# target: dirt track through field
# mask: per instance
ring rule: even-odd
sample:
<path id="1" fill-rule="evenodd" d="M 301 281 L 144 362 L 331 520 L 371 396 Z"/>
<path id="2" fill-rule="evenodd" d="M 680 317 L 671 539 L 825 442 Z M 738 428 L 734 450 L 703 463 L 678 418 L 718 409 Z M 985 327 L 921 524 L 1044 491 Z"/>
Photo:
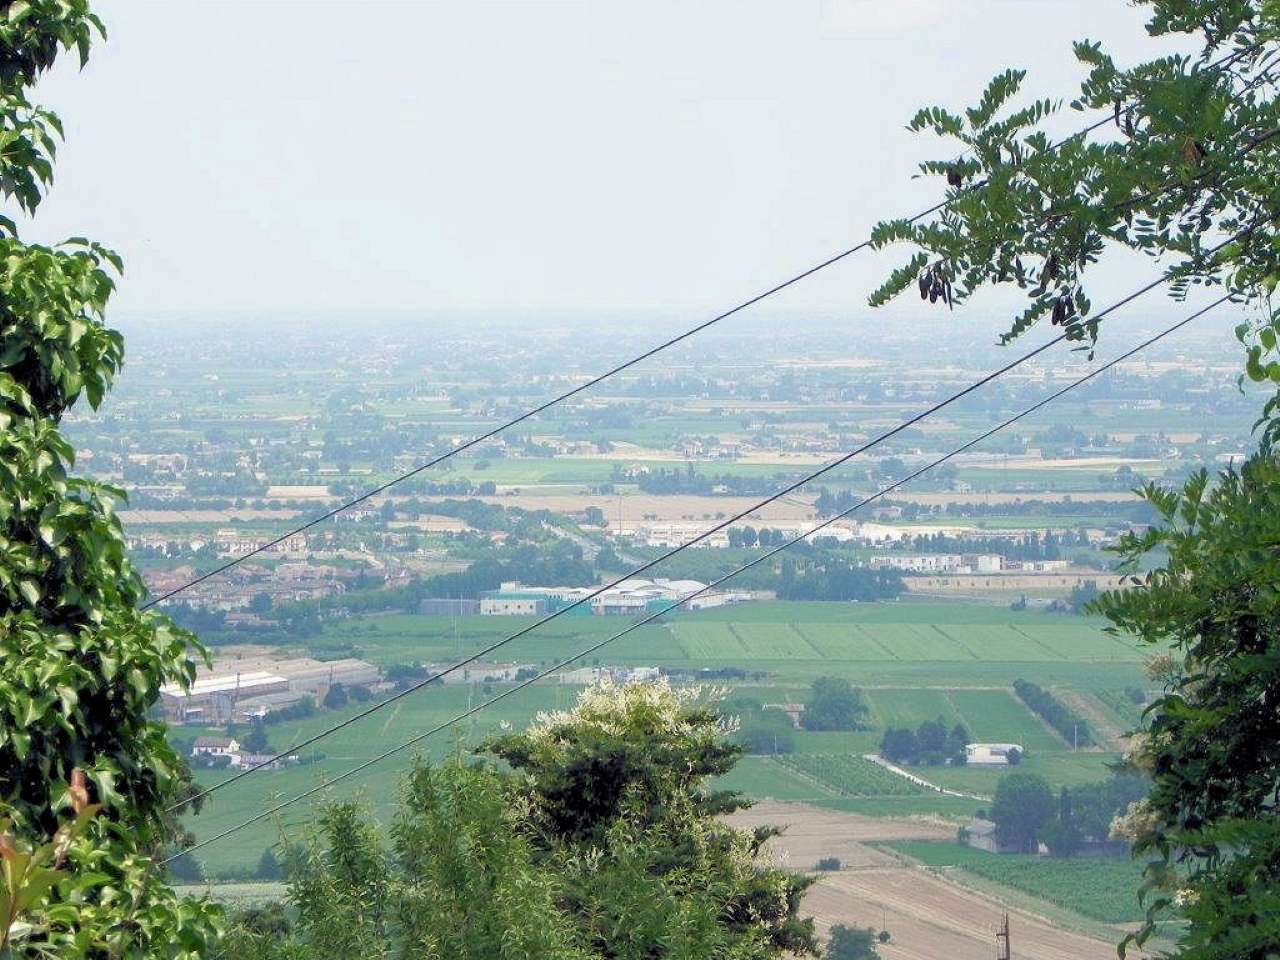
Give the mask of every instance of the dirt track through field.
<path id="1" fill-rule="evenodd" d="M 1013 956 L 1021 960 L 1113 960 L 1117 953 L 1113 942 L 1062 929 L 1023 910 L 1009 909 L 996 900 L 958 885 L 923 867 L 905 865 L 901 859 L 872 845 L 898 839 L 954 839 L 954 826 L 937 820 L 880 818 L 837 812 L 801 803 L 765 802 L 727 818 L 742 830 L 764 825 L 782 826 L 786 832 L 766 845 L 775 862 L 792 870 L 809 871 L 823 857 L 839 857 L 842 870 L 818 874 L 819 880 L 806 894 L 801 912 L 814 917 L 819 934 L 824 941 L 834 925 L 890 930 L 892 942 L 877 948 L 884 960 L 991 960 L 995 955 L 995 930 L 1007 908 L 1013 937 Z"/>
<path id="2" fill-rule="evenodd" d="M 996 955 L 994 933 L 1006 909 L 999 903 L 956 886 L 919 867 L 872 867 L 824 875 L 805 897 L 803 910 L 814 916 L 819 932 L 825 937 L 834 924 L 890 930 L 892 941 L 878 949 L 885 960 L 991 960 Z M 1113 960 L 1117 952 L 1114 943 L 1056 928 L 1040 919 L 1018 911 L 1009 910 L 1014 956 L 1022 960 Z"/>
<path id="3" fill-rule="evenodd" d="M 899 862 L 893 857 L 866 844 L 901 839 L 926 840 L 953 839 L 955 826 L 923 820 L 876 818 L 827 810 L 802 803 L 762 802 L 747 810 L 736 813 L 727 819 L 736 827 L 749 830 L 765 824 L 784 828 L 782 836 L 770 840 L 765 849 L 780 864 L 797 871 L 811 871 L 819 860 L 828 857 L 838 857 L 844 867 L 891 866 Z"/>

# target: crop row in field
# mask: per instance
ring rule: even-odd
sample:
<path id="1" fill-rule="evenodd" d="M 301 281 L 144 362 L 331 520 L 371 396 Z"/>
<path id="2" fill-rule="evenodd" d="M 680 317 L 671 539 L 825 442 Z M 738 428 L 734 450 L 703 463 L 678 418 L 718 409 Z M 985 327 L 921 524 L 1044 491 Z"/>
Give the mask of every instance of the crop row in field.
<path id="1" fill-rule="evenodd" d="M 823 659 L 825 655 L 791 624 L 772 624 L 730 623 L 729 627 L 750 655 L 755 654 L 767 659 Z"/>
<path id="2" fill-rule="evenodd" d="M 1018 854 L 995 854 L 954 843 L 931 841 L 899 841 L 891 845 L 894 849 L 929 866 L 961 868 L 984 878 L 1033 895 L 1091 918 L 1109 923 L 1124 923 L 1143 919 L 1136 894 L 1141 882 L 1142 864 L 1127 858 L 1082 858 L 1069 860 Z"/>
<path id="3" fill-rule="evenodd" d="M 847 754 L 793 754 L 777 758 L 782 764 L 833 789 L 841 795 L 852 797 L 892 797 L 920 795 L 929 792 L 926 788 L 893 773 L 874 763 L 861 757 Z"/>
<path id="4" fill-rule="evenodd" d="M 691 659 L 960 662 L 970 661 L 1043 663 L 1069 661 L 1137 661 L 1135 648 L 1083 625 L 1018 627 L 1008 624 L 960 624 L 792 622 L 714 621 L 677 621 L 671 628 L 686 656 Z"/>

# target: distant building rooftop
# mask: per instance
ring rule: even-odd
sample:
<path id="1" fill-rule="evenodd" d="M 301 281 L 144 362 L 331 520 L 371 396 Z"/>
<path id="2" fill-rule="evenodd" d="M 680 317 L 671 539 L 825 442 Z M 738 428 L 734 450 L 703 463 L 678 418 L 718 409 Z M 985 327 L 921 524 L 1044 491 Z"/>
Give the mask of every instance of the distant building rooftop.
<path id="1" fill-rule="evenodd" d="M 242 691 L 251 691 L 257 688 L 276 686 L 289 683 L 284 677 L 263 671 L 256 671 L 244 673 L 214 676 L 196 680 L 187 691 L 178 684 L 165 684 L 160 691 L 162 695 L 175 698 L 206 696 L 215 693 Z"/>

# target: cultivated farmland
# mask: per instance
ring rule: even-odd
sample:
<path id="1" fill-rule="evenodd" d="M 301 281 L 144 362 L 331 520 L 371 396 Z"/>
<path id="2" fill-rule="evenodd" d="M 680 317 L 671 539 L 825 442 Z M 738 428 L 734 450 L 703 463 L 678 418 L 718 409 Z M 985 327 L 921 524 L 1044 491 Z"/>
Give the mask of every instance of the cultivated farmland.
<path id="1" fill-rule="evenodd" d="M 1139 922 L 1144 915 L 1135 894 L 1142 881 L 1143 864 L 1128 858 L 1090 858 L 1063 860 L 1021 854 L 994 854 L 950 842 L 901 841 L 891 844 L 894 849 L 929 866 L 962 869 L 998 883 L 1017 889 L 1094 919 L 1109 923 Z"/>
<path id="2" fill-rule="evenodd" d="M 912 796 L 927 793 L 927 789 L 861 757 L 847 754 L 814 754 L 791 755 L 779 758 L 780 762 L 805 777 L 814 780 L 844 796 L 861 797 L 883 797 Z"/>

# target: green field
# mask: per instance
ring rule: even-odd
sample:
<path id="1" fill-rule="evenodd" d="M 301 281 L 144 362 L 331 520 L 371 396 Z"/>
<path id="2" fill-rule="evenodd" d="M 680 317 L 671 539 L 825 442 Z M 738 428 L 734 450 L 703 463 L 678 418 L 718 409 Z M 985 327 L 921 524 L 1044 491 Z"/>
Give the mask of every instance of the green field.
<path id="1" fill-rule="evenodd" d="M 962 722 L 975 740 L 1019 742 L 1026 746 L 1025 768 L 1043 774 L 1055 786 L 1103 779 L 1110 754 L 1072 751 L 1010 694 L 1015 677 L 1094 693 L 1112 713 L 1119 713 L 1124 687 L 1144 685 L 1140 651 L 1104 634 L 1098 621 L 987 605 L 910 599 L 886 603 L 754 603 L 678 616 L 640 628 L 580 663 L 655 665 L 699 676 L 706 669 L 738 668 L 748 674 L 738 690 L 767 703 L 804 701 L 813 677 L 841 675 L 863 690 L 870 712 L 869 729 L 856 732 L 794 731 L 794 754 L 784 759 L 746 757 L 723 783 L 754 797 L 801 800 L 878 815 L 970 815 L 982 803 L 928 792 L 861 759 L 876 749 L 886 726 L 916 726 L 939 717 L 949 726 Z M 189 824 L 199 837 L 210 836 L 286 798 L 316 787 L 386 748 L 444 722 L 509 687 L 450 685 L 425 689 L 322 742 L 319 761 L 289 770 L 255 774 L 219 793 Z M 227 874 L 255 864 L 262 849 L 284 830 L 296 833 L 314 799 L 365 794 L 381 814 L 389 811 L 414 749 L 439 757 L 458 741 L 472 747 L 500 722 L 523 726 L 539 710 L 572 707 L 578 689 L 548 682 L 520 691 L 455 730 L 447 731 L 289 809 L 282 822 L 269 818 L 198 853 L 212 874 Z M 503 640 L 534 622 L 527 618 L 487 617 L 454 618 L 404 615 L 332 621 L 306 647 L 330 656 L 351 655 L 385 666 L 405 662 L 448 663 Z M 501 648 L 485 659 L 546 666 L 627 628 L 625 618 L 566 615 Z M 983 796 L 992 795 L 1001 771 L 929 766 L 918 773 L 941 786 Z M 268 728 L 273 748 L 284 749 L 351 713 L 350 709 Z M 201 783 L 216 782 L 226 774 L 201 770 Z"/>
<path id="2" fill-rule="evenodd" d="M 995 882 L 1030 894 L 1093 919 L 1108 923 L 1126 923 L 1144 919 L 1135 893 L 1141 883 L 1142 864 L 1126 858 L 1106 858 L 1084 857 L 1067 860 L 1019 854 L 994 854 L 948 842 L 900 841 L 891 845 L 893 849 L 929 866 L 961 869 Z"/>
<path id="3" fill-rule="evenodd" d="M 799 773 L 806 779 L 817 782 L 843 796 L 854 797 L 889 797 L 918 796 L 929 792 L 926 788 L 894 774 L 876 764 L 861 757 L 844 754 L 830 754 L 810 753 L 778 757 L 779 763 Z"/>
<path id="4" fill-rule="evenodd" d="M 1110 774 L 1107 764 L 1120 760 L 1120 754 L 1092 751 L 1075 752 L 1062 750 L 1050 753 L 1028 753 L 1018 769 L 1044 776 L 1055 792 L 1062 786 L 1075 786 L 1105 780 Z M 992 796 L 999 780 L 1008 770 L 998 767 L 960 767 L 941 766 L 913 769 L 914 773 L 935 784 L 954 790 L 986 796 Z"/>

